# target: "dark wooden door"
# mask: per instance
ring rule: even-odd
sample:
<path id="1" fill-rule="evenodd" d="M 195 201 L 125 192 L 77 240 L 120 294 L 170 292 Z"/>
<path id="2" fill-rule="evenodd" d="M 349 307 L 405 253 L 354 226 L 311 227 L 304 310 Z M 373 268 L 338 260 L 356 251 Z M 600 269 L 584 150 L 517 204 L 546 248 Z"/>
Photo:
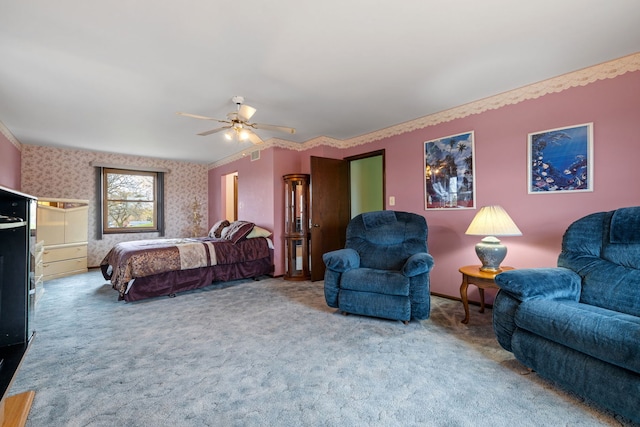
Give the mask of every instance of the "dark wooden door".
<path id="1" fill-rule="evenodd" d="M 346 237 L 346 228 L 350 218 L 350 203 L 349 162 L 345 160 L 325 158 L 312 156 L 310 160 L 311 181 L 310 185 L 311 201 L 311 280 L 315 281 L 324 279 L 325 266 L 322 260 L 322 255 L 327 252 L 338 249 L 344 248 Z"/>

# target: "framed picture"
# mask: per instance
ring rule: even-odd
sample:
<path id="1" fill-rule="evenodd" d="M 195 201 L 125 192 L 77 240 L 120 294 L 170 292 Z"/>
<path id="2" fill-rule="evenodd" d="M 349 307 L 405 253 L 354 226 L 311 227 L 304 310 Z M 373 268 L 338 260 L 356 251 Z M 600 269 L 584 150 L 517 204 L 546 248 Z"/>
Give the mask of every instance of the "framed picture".
<path id="1" fill-rule="evenodd" d="M 593 123 L 572 126 L 532 133 L 528 134 L 528 194 L 536 194 L 571 192 L 584 192 L 593 191 Z"/>
<path id="2" fill-rule="evenodd" d="M 464 209 L 475 208 L 474 144 L 474 131 L 464 133 L 424 142 L 425 188 L 425 210 L 442 209 Z"/>

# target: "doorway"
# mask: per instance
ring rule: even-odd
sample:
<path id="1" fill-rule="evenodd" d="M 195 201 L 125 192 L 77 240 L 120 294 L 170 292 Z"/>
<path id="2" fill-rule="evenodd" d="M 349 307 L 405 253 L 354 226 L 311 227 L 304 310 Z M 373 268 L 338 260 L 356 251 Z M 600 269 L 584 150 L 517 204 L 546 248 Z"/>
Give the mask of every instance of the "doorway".
<path id="1" fill-rule="evenodd" d="M 231 222 L 236 221 L 238 217 L 238 171 L 230 174 L 224 175 L 221 177 L 222 181 L 221 185 L 222 189 L 222 201 L 224 218 Z"/>
<path id="2" fill-rule="evenodd" d="M 322 280 L 324 276 L 325 266 L 321 256 L 325 253 L 334 250 L 344 248 L 346 236 L 346 228 L 350 219 L 359 213 L 384 209 L 384 150 L 372 152 L 346 158 L 342 160 L 317 157 L 311 156 L 311 183 L 310 187 L 311 201 L 311 281 Z M 351 167 L 352 163 L 355 176 L 351 177 Z M 354 214 L 354 204 L 358 212 Z"/>
<path id="3" fill-rule="evenodd" d="M 346 158 L 345 160 L 349 161 L 350 197 L 350 212 L 352 218 L 362 213 L 383 210 L 385 198 L 384 191 L 384 150 L 368 153 L 359 156 Z"/>

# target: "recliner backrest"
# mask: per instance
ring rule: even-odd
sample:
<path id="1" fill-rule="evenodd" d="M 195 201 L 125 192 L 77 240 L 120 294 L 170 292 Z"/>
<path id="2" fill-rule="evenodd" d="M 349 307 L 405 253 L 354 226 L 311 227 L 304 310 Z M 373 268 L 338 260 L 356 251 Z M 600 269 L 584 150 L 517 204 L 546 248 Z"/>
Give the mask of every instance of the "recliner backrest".
<path id="1" fill-rule="evenodd" d="M 351 220 L 347 228 L 346 247 L 356 250 L 359 254 L 361 267 L 385 270 L 400 270 L 408 258 L 415 253 L 428 252 L 427 245 L 428 228 L 424 217 L 413 213 L 394 211 L 376 211 L 359 214 Z"/>
<path id="2" fill-rule="evenodd" d="M 640 207 L 619 209 L 615 211 L 595 213 L 578 220 L 569 226 L 563 237 L 562 251 L 558 259 L 558 266 L 571 269 L 582 277 L 581 302 L 633 315 L 640 316 Z"/>

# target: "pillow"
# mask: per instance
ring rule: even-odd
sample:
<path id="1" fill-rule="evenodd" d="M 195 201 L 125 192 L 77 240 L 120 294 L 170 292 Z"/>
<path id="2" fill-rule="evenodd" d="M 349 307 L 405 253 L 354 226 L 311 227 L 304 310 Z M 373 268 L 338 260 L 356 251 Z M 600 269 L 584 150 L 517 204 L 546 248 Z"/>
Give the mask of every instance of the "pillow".
<path id="1" fill-rule="evenodd" d="M 241 240 L 245 238 L 251 232 L 254 227 L 253 223 L 245 221 L 235 221 L 223 229 L 221 237 L 234 243 L 236 243 Z"/>
<path id="2" fill-rule="evenodd" d="M 272 233 L 268 230 L 263 228 L 256 225 L 255 224 L 252 230 L 246 237 L 247 239 L 261 237 L 269 237 Z"/>
<path id="3" fill-rule="evenodd" d="M 221 220 L 215 223 L 210 230 L 208 234 L 209 237 L 213 237 L 220 238 L 221 236 L 222 229 L 230 225 L 229 221 L 225 219 L 226 220 Z"/>

